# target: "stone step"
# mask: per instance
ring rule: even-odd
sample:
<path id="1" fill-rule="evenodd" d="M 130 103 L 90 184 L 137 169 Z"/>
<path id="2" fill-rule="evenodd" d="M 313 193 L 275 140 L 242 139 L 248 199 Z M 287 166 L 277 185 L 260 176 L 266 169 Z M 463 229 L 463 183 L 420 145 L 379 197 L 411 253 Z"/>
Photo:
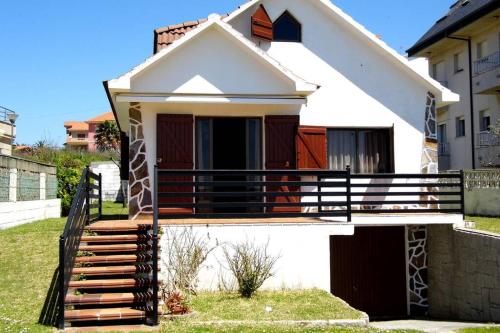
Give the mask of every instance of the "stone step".
<path id="1" fill-rule="evenodd" d="M 145 254 L 126 254 L 124 255 L 111 255 L 91 256 L 87 256 L 79 257 L 75 258 L 75 263 L 97 264 L 116 263 L 127 263 L 146 262 L 151 260 L 153 258 L 149 255 Z"/>
<path id="2" fill-rule="evenodd" d="M 78 267 L 74 268 L 72 274 L 75 275 L 97 276 L 104 275 L 121 275 L 134 274 L 147 273 L 151 272 L 152 265 L 128 265 L 124 266 L 104 266 L 82 267 Z M 160 270 L 160 267 L 157 269 Z"/>
<path id="3" fill-rule="evenodd" d="M 77 310 L 71 310 L 65 311 L 65 320 L 70 322 L 93 321 L 125 320 L 126 319 L 146 319 L 146 312 L 143 310 L 135 309 L 128 307 L 122 307 L 120 308 L 89 309 Z"/>
<path id="4" fill-rule="evenodd" d="M 151 246 L 144 244 L 108 244 L 104 245 L 79 245 L 79 251 L 94 252 L 94 253 L 111 252 L 139 252 L 151 250 Z"/>
<path id="5" fill-rule="evenodd" d="M 123 304 L 132 304 L 143 303 L 152 300 L 152 293 L 104 293 L 102 294 L 94 294 L 72 295 L 67 295 L 65 299 L 65 305 L 100 305 Z M 157 296 L 160 298 L 160 295 Z"/>
<path id="6" fill-rule="evenodd" d="M 131 278 L 127 279 L 100 279 L 92 280 L 70 281 L 69 284 L 69 289 L 94 289 L 117 288 L 124 288 L 145 287 L 151 285 L 151 280 L 143 278 Z"/>

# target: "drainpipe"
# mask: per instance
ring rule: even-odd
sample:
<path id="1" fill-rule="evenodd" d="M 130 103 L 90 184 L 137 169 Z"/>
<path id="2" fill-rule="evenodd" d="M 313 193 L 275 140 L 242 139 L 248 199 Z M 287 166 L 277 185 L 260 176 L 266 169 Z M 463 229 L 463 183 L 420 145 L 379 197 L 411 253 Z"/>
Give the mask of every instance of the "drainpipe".
<path id="1" fill-rule="evenodd" d="M 463 37 L 447 36 L 447 38 L 467 42 L 468 48 L 468 56 L 469 78 L 470 100 L 470 107 L 471 129 L 471 139 L 472 161 L 472 168 L 476 170 L 476 162 L 475 141 L 475 137 L 474 114 L 474 102 L 473 83 L 473 79 L 472 68 L 473 70 L 472 61 L 472 43 L 470 37 L 464 38 Z"/>

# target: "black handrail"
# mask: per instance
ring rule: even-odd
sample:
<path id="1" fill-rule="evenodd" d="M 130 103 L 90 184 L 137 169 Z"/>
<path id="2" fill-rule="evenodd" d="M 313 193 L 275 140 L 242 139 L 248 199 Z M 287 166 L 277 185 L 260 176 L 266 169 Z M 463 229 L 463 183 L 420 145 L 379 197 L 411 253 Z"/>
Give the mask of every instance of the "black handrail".
<path id="1" fill-rule="evenodd" d="M 59 285 L 58 314 L 58 325 L 59 329 L 64 329 L 65 324 L 64 320 L 65 314 L 65 298 L 71 277 L 74 264 L 84 227 L 90 223 L 100 219 L 102 215 L 102 176 L 92 173 L 87 166 L 84 170 L 75 194 L 64 230 L 59 240 Z M 98 213 L 91 216 L 92 203 L 92 199 L 98 199 Z M 97 190 L 97 195 L 93 192 Z M 98 185 L 94 184 L 98 181 Z"/>
<path id="2" fill-rule="evenodd" d="M 153 306 L 153 312 L 152 325 L 158 325 L 158 292 L 159 294 L 158 285 L 158 222 L 159 218 L 158 199 L 158 186 L 154 186 L 153 201 L 153 226 L 152 249 L 152 265 L 153 269 L 152 276 Z M 158 181 L 158 168 L 156 165 L 154 168 L 154 179 Z"/>
<path id="3" fill-rule="evenodd" d="M 419 174 L 415 173 L 395 174 L 352 174 L 350 168 L 345 171 L 315 170 L 161 170 L 155 168 L 155 223 L 159 219 L 178 219 L 191 218 L 195 219 L 240 218 L 346 217 L 350 223 L 353 213 L 371 214 L 418 213 L 464 213 L 464 182 L 462 173 L 436 174 Z"/>

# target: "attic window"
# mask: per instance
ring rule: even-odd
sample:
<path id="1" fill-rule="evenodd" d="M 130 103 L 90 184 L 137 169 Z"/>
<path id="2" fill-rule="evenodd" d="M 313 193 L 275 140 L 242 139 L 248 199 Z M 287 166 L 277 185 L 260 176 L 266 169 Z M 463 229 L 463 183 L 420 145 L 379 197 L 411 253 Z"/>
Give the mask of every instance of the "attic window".
<path id="1" fill-rule="evenodd" d="M 275 41 L 298 42 L 302 42 L 302 32 L 301 25 L 287 10 L 274 22 L 273 27 L 274 39 Z"/>

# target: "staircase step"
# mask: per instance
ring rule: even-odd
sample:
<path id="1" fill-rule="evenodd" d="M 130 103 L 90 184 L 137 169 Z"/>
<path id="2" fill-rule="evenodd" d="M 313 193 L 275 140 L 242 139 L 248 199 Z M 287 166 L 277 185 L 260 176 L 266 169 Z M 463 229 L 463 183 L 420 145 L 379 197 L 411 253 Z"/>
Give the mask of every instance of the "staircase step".
<path id="1" fill-rule="evenodd" d="M 130 252 L 147 251 L 152 247 L 144 244 L 107 244 L 105 245 L 80 245 L 79 251 L 94 252 L 98 253 L 101 252 Z"/>
<path id="2" fill-rule="evenodd" d="M 119 275 L 132 274 L 147 273 L 151 272 L 151 265 L 128 265 L 126 266 L 106 266 L 84 267 L 78 267 L 73 269 L 73 275 L 78 275 L 83 274 L 88 276 L 109 275 Z"/>
<path id="3" fill-rule="evenodd" d="M 121 222 L 100 221 L 85 227 L 85 230 L 91 232 L 135 232 L 143 230 L 148 230 L 152 228 L 152 224 L 145 222 L 141 223 L 131 222 Z"/>
<path id="4" fill-rule="evenodd" d="M 89 236 L 82 236 L 81 241 L 83 243 L 111 243 L 132 242 L 147 241 L 149 238 L 143 235 L 125 234 L 123 235 L 111 235 Z"/>
<path id="5" fill-rule="evenodd" d="M 102 264 L 103 263 L 126 263 L 145 262 L 151 260 L 151 256 L 144 254 L 129 254 L 125 255 L 114 255 L 94 256 L 90 256 L 78 257 L 75 259 L 75 263 Z"/>
<path id="6" fill-rule="evenodd" d="M 91 309 L 77 310 L 71 310 L 65 311 L 65 320 L 70 322 L 87 321 L 104 321 L 109 320 L 132 319 L 145 319 L 146 315 L 146 311 L 130 308 L 124 307 L 122 308 Z"/>
<path id="7" fill-rule="evenodd" d="M 104 293 L 102 294 L 95 294 L 73 295 L 67 295 L 65 299 L 65 305 L 97 305 L 118 304 L 141 303 L 146 302 L 152 299 L 152 293 Z M 160 298 L 160 295 L 157 296 Z"/>
<path id="8" fill-rule="evenodd" d="M 150 279 L 137 278 L 137 279 L 130 278 L 132 279 L 103 279 L 93 280 L 71 281 L 69 283 L 69 288 L 78 289 L 90 289 L 113 288 L 122 288 L 143 287 L 152 285 Z"/>

